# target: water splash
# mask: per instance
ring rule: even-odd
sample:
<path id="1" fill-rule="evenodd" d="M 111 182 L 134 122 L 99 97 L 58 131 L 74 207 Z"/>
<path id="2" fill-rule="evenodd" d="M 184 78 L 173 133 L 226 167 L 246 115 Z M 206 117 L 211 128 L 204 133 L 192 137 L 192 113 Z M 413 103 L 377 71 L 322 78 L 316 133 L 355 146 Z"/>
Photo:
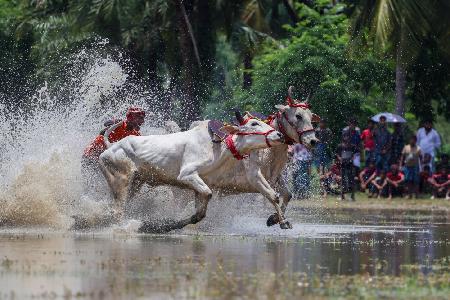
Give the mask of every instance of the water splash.
<path id="1" fill-rule="evenodd" d="M 0 100 L 0 128 L 2 135 L 0 142 L 0 223 L 12 226 L 32 226 L 39 225 L 57 228 L 67 228 L 70 223 L 70 216 L 75 213 L 102 211 L 109 198 L 105 192 L 103 198 L 89 199 L 83 198 L 82 181 L 80 167 L 80 160 L 84 147 L 95 137 L 102 128 L 103 121 L 115 117 L 122 117 L 128 106 L 133 105 L 141 106 L 149 111 L 147 104 L 152 96 L 148 93 L 143 93 L 144 87 L 128 83 L 129 72 L 126 68 L 127 61 L 120 56 L 101 55 L 97 52 L 84 49 L 67 60 L 68 66 L 57 82 L 62 84 L 54 86 L 46 82 L 21 106 L 17 105 L 14 110 L 8 110 L 4 104 L 5 98 Z"/>

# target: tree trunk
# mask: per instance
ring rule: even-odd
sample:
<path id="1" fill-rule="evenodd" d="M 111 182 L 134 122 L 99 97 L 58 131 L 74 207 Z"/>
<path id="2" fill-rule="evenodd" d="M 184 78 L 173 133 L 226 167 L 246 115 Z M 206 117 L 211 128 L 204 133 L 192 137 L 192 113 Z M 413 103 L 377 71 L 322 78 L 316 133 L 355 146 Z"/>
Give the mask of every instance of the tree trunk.
<path id="1" fill-rule="evenodd" d="M 253 67 L 252 62 L 252 56 L 250 52 L 251 51 L 246 51 L 244 55 L 243 62 L 244 67 L 243 76 L 243 89 L 249 89 L 252 85 L 252 78 L 251 71 Z"/>
<path id="2" fill-rule="evenodd" d="M 401 30 L 401 35 L 399 44 L 396 51 L 396 88 L 395 86 L 396 92 L 396 101 L 395 110 L 396 114 L 401 115 L 399 116 L 404 116 L 405 111 L 406 85 L 406 65 L 403 56 L 403 49 L 406 36 L 404 36 L 405 30 Z"/>
<path id="3" fill-rule="evenodd" d="M 185 3 L 192 4 L 192 0 L 188 1 L 183 1 L 179 0 L 177 7 L 177 14 L 179 35 L 180 53 L 183 65 L 182 72 L 182 85 L 180 99 L 181 110 L 180 123 L 180 127 L 183 129 L 187 129 L 191 122 L 199 119 L 200 109 L 199 100 L 197 96 L 196 81 L 196 77 L 198 78 L 199 69 L 197 68 L 198 58 L 198 53 L 194 47 L 192 38 L 193 36 L 192 28 L 189 22 L 187 22 L 189 16 L 186 10 Z"/>
<path id="4" fill-rule="evenodd" d="M 282 1 L 289 16 L 294 24 L 296 24 L 299 20 L 299 19 L 296 12 L 295 11 L 289 3 L 288 0 L 282 0 Z"/>

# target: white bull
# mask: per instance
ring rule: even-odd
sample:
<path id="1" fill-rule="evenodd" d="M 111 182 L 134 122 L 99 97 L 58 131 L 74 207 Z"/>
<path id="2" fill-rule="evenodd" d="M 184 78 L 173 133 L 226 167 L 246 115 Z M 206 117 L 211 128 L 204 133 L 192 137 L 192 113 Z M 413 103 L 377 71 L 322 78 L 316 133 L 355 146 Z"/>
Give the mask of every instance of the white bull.
<path id="1" fill-rule="evenodd" d="M 114 144 L 110 145 L 105 137 L 108 148 L 100 157 L 100 167 L 111 189 L 114 200 L 114 210 L 118 218 L 122 218 L 124 202 L 144 183 L 154 186 L 161 185 L 172 185 L 194 190 L 196 195 L 195 204 L 196 210 L 194 215 L 183 220 L 167 222 L 158 226 L 151 228 L 147 225 L 143 226 L 142 231 L 167 231 L 183 227 L 189 224 L 195 224 L 204 218 L 208 203 L 212 195 L 212 189 L 236 189 L 240 182 L 245 182 L 253 186 L 255 190 L 262 192 L 269 199 L 274 200 L 270 187 L 260 172 L 255 172 L 247 162 L 246 172 L 236 174 L 232 172 L 241 161 L 237 159 L 242 155 L 247 155 L 252 151 L 282 144 L 284 140 L 282 134 L 263 122 L 255 119 L 245 123 L 239 113 L 235 114 L 243 125 L 239 126 L 227 125 L 221 129 L 229 135 L 226 143 L 216 144 L 211 142 L 212 136 L 207 127 L 207 121 L 201 122 L 194 128 L 188 131 L 156 136 L 130 136 Z M 278 215 L 283 216 L 280 207 L 273 201 Z M 281 226 L 291 226 L 284 219 L 280 218 Z M 112 127 L 104 133 L 106 138 L 115 127 Z"/>
<path id="2" fill-rule="evenodd" d="M 312 123 L 321 120 L 319 116 L 311 112 L 310 107 L 307 101 L 302 103 L 292 99 L 292 86 L 288 91 L 287 105 L 277 105 L 279 112 L 271 116 L 268 123 L 275 129 L 279 131 L 284 135 L 285 143 L 281 145 L 253 152 L 248 161 L 242 161 L 222 176 L 227 177 L 231 176 L 243 179 L 236 182 L 232 191 L 246 193 L 250 193 L 259 192 L 268 198 L 277 207 L 277 212 L 269 217 L 267 221 L 267 226 L 271 226 L 283 222 L 289 224 L 285 219 L 284 214 L 288 204 L 292 196 L 281 178 L 282 171 L 285 169 L 288 158 L 288 144 L 297 143 L 302 143 L 309 147 L 314 146 L 318 141 L 313 130 Z M 246 180 L 246 176 L 249 172 L 255 174 L 262 175 L 264 179 L 264 185 L 257 186 L 249 184 Z M 191 128 L 201 123 L 194 122 L 191 126 Z M 280 226 L 283 228 L 291 228 L 290 224 L 289 226 Z M 281 197 L 281 206 L 278 206 Z"/>

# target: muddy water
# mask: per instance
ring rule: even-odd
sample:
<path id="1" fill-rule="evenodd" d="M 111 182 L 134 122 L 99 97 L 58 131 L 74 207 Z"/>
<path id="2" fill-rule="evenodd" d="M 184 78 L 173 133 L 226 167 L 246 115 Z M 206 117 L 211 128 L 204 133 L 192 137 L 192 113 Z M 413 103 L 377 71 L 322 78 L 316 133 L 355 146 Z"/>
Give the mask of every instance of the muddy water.
<path id="1" fill-rule="evenodd" d="M 448 256 L 450 252 L 449 236 L 450 224 L 435 224 L 415 226 L 387 226 L 323 225 L 295 223 L 295 228 L 301 228 L 296 234 L 271 231 L 273 233 L 232 235 L 212 234 L 191 228 L 179 233 L 167 235 L 127 235 L 109 229 L 102 232 L 79 233 L 57 232 L 42 230 L 3 229 L 0 234 L 0 299 L 31 297 L 46 298 L 65 297 L 116 298 L 146 296 L 156 298 L 179 298 L 192 297 L 192 288 L 201 289 L 210 274 L 219 272 L 233 276 L 244 274 L 294 272 L 304 272 L 311 275 L 338 274 L 399 274 L 401 265 L 417 263 L 423 265 L 422 272 L 428 272 L 427 266 L 433 260 Z M 194 287 L 185 281 L 192 276 L 196 278 Z"/>

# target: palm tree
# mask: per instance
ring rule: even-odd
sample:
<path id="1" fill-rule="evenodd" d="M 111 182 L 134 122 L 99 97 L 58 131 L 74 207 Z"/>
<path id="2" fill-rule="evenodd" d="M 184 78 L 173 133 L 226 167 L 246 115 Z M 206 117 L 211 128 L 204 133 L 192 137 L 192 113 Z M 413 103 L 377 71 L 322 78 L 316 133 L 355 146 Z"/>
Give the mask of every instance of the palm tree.
<path id="1" fill-rule="evenodd" d="M 442 19 L 438 18 L 440 10 L 444 10 L 447 5 L 445 0 L 424 1 L 420 0 L 360 0 L 356 2 L 353 21 L 352 34 L 353 38 L 361 38 L 368 32 L 373 41 L 376 48 L 389 51 L 394 54 L 396 67 L 395 74 L 396 78 L 395 82 L 396 101 L 395 112 L 403 116 L 405 112 L 405 104 L 407 80 L 407 68 L 414 60 L 421 47 L 423 40 L 428 37 L 435 35 L 438 30 L 442 25 Z"/>

